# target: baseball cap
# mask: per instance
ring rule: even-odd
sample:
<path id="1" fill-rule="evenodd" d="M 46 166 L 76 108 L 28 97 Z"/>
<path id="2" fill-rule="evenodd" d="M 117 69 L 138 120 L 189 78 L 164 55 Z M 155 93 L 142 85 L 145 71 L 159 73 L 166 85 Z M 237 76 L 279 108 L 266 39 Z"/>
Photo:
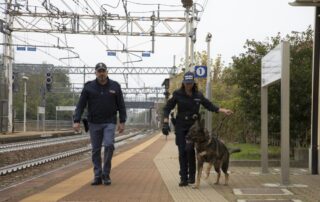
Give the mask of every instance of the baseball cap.
<path id="1" fill-rule="evenodd" d="M 183 79 L 183 83 L 194 83 L 194 74 L 191 72 L 189 71 L 185 73 Z"/>
<path id="2" fill-rule="evenodd" d="M 96 63 L 95 70 L 97 71 L 103 69 L 103 70 L 107 70 L 107 66 L 103 63 L 101 62 L 97 64 Z"/>

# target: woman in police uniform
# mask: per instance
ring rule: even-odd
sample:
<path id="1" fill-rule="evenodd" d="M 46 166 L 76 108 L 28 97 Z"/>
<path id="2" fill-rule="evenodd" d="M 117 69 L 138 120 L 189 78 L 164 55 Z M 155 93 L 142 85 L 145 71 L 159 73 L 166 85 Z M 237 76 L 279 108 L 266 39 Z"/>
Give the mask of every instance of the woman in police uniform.
<path id="1" fill-rule="evenodd" d="M 176 142 L 177 147 L 178 145 L 180 172 L 179 170 L 180 177 L 180 181 L 179 186 L 186 186 L 195 182 L 195 154 L 194 145 L 191 143 L 187 143 L 185 137 L 187 134 L 189 129 L 193 124 L 198 115 L 201 104 L 208 110 L 216 113 L 221 112 L 229 115 L 233 113 L 231 110 L 217 107 L 204 97 L 202 93 L 197 89 L 197 85 L 194 81 L 194 74 L 191 72 L 187 72 L 184 74 L 183 81 L 181 87 L 177 90 L 173 92 L 173 96 L 169 99 L 164 109 L 164 121 L 162 131 L 164 135 L 168 135 L 170 130 L 169 125 L 169 120 L 168 118 L 171 111 L 176 105 L 178 106 L 175 126 Z"/>

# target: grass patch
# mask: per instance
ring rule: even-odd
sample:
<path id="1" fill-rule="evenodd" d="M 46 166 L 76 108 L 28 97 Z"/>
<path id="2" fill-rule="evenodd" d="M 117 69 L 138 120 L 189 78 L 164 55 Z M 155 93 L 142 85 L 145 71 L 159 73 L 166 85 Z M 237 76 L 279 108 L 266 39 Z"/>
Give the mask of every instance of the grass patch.
<path id="1" fill-rule="evenodd" d="M 229 148 L 240 148 L 241 150 L 241 152 L 237 153 L 233 153 L 230 157 L 230 159 L 235 160 L 260 160 L 261 155 L 260 154 L 260 145 L 258 144 L 232 144 L 228 143 L 227 146 Z M 280 147 L 270 146 L 268 148 L 268 155 L 270 159 L 279 159 L 280 157 Z"/>

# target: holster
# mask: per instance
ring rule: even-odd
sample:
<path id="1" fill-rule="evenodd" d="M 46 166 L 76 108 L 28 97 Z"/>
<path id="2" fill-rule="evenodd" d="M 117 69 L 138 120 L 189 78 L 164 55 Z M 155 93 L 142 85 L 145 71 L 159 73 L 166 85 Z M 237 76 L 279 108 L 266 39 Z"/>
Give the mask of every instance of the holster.
<path id="1" fill-rule="evenodd" d="M 85 118 L 83 118 L 82 121 L 84 126 L 85 132 L 88 132 L 89 131 L 89 127 L 88 120 Z"/>

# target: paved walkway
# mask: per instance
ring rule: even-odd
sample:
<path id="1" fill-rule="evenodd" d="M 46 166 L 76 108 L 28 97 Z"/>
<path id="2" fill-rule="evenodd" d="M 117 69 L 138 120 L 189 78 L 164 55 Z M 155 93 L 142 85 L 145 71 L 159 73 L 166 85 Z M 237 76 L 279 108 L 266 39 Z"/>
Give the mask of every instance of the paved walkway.
<path id="1" fill-rule="evenodd" d="M 90 168 L 70 176 L 63 181 L 52 186 L 47 189 L 23 199 L 22 201 L 39 201 L 43 202 L 50 201 L 156 201 L 181 201 L 185 202 L 190 201 L 207 201 L 222 202 L 227 201 L 246 202 L 274 202 L 279 201 L 284 202 L 288 201 L 295 202 L 305 201 L 310 202 L 320 201 L 320 175 L 310 175 L 306 169 L 291 169 L 290 182 L 290 186 L 283 187 L 278 184 L 280 181 L 280 168 L 270 168 L 270 174 L 259 174 L 260 168 L 256 167 L 230 167 L 230 180 L 228 186 L 220 185 L 214 185 L 216 175 L 213 171 L 208 179 L 201 179 L 200 189 L 193 189 L 191 185 L 184 187 L 179 187 L 178 163 L 177 148 L 174 143 L 174 136 L 170 135 L 167 140 L 161 134 L 157 134 L 145 142 L 129 150 L 122 152 L 114 157 L 113 162 L 112 178 L 113 182 L 111 186 L 100 186 L 94 187 L 89 184 L 92 178 L 92 169 Z M 222 176 L 222 183 L 224 180 L 224 176 Z"/>

